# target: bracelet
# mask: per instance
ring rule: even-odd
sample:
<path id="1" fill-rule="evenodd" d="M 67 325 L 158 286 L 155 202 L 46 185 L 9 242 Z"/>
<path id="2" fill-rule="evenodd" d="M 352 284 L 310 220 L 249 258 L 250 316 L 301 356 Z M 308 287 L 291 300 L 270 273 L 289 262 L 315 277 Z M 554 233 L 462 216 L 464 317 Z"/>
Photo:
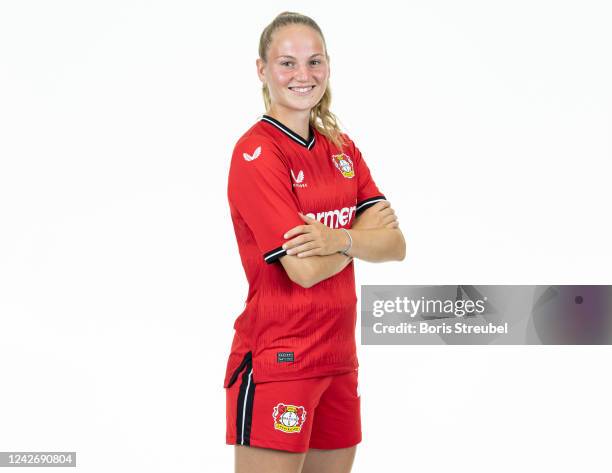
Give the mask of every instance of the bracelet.
<path id="1" fill-rule="evenodd" d="M 351 249 L 352 245 L 352 238 L 349 232 L 344 228 L 339 228 L 342 230 L 348 235 L 349 239 L 349 243 L 347 247 L 343 250 L 340 250 L 339 252 L 346 256 L 351 257 L 346 253 Z"/>

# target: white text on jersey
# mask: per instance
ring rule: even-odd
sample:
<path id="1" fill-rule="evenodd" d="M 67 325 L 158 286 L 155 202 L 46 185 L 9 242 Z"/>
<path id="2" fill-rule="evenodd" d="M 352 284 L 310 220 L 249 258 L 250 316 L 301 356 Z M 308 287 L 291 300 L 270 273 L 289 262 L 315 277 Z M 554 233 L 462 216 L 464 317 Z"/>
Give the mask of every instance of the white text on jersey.
<path id="1" fill-rule="evenodd" d="M 338 228 L 347 225 L 351 220 L 353 214 L 356 210 L 356 206 L 352 206 L 350 207 L 342 207 L 344 208 L 320 212 L 315 213 L 307 213 L 306 215 L 321 222 L 331 228 Z"/>

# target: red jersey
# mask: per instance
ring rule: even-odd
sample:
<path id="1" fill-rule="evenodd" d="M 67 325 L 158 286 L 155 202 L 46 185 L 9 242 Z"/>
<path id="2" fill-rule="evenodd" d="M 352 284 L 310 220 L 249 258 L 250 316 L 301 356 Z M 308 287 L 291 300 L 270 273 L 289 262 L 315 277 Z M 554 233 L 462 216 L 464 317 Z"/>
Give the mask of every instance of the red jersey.
<path id="1" fill-rule="evenodd" d="M 297 213 L 302 212 L 332 228 L 350 228 L 357 214 L 377 202 L 385 199 L 374 182 L 358 148 L 345 134 L 347 143 L 342 151 L 312 126 L 307 141 L 271 116 L 264 115 L 238 141 L 234 149 L 229 172 L 228 195 L 230 210 L 241 259 L 249 285 L 245 308 L 234 323 L 235 334 L 227 364 L 224 387 L 231 386 L 248 360 L 252 360 L 252 375 L 254 383 L 341 374 L 358 368 L 355 334 L 357 301 L 352 261 L 341 272 L 307 289 L 291 281 L 278 259 L 287 254 L 281 247 L 287 240 L 283 236 L 288 230 L 305 223 Z"/>

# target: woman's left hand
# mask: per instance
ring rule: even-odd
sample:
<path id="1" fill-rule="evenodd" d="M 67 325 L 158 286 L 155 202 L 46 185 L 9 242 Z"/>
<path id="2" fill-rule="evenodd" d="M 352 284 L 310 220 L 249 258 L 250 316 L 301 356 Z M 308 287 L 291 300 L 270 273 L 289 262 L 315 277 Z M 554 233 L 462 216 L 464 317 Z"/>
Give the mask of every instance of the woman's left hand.
<path id="1" fill-rule="evenodd" d="M 306 257 L 316 255 L 322 256 L 336 253 L 347 247 L 349 243 L 348 237 L 344 231 L 333 229 L 318 221 L 306 215 L 299 213 L 300 216 L 307 224 L 296 226 L 287 232 L 283 238 L 292 239 L 282 245 L 282 248 L 287 250 L 287 255 L 296 255 L 299 257 Z"/>

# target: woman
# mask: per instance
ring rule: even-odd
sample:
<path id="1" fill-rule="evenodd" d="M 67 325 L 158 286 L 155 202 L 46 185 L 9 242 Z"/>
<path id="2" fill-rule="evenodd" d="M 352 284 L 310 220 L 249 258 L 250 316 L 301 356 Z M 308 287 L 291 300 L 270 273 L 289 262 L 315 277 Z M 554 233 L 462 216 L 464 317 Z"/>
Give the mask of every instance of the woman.
<path id="1" fill-rule="evenodd" d="M 234 149 L 229 173 L 228 198 L 241 259 L 250 286 L 245 308 L 234 324 L 235 332 L 224 381 L 227 397 L 227 443 L 235 445 L 236 472 L 350 472 L 357 445 L 361 440 L 360 405 L 355 337 L 356 303 L 353 257 L 374 262 L 404 259 L 405 243 L 392 208 L 374 182 L 360 152 L 351 139 L 339 130 L 335 116 L 330 112 L 329 60 L 322 31 L 311 18 L 287 11 L 277 16 L 261 35 L 257 71 L 262 84 L 266 113 L 239 139 Z"/>

